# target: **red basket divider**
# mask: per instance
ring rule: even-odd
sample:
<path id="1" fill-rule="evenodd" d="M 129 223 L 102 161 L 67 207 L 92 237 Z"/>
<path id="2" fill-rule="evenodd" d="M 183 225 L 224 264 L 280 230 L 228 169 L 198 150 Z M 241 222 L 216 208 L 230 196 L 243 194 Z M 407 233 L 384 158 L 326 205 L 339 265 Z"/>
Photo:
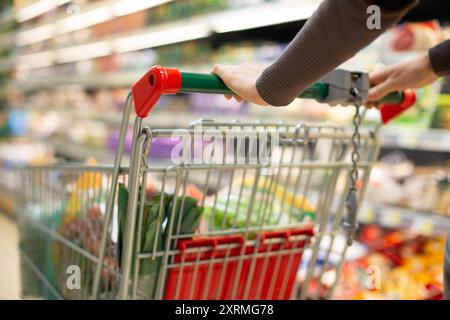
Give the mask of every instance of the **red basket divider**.
<path id="1" fill-rule="evenodd" d="M 258 245 L 245 246 L 245 238 L 241 235 L 188 239 L 179 240 L 178 245 L 180 252 L 173 260 L 181 265 L 169 269 L 166 285 L 165 299 L 250 299 L 289 299 L 293 286 L 302 255 L 302 250 L 314 234 L 312 227 L 306 227 L 297 229 L 261 232 Z M 199 248 L 199 251 L 186 253 L 187 249 Z M 292 239 L 298 235 L 305 235 L 303 239 Z M 273 243 L 267 243 L 271 239 L 281 239 Z M 255 256 L 255 254 L 267 253 L 269 255 Z M 275 253 L 282 250 L 293 250 L 280 253 Z M 183 263 L 192 263 L 184 266 Z M 218 261 L 210 261 L 215 258 Z M 197 262 L 193 266 L 192 262 Z"/>

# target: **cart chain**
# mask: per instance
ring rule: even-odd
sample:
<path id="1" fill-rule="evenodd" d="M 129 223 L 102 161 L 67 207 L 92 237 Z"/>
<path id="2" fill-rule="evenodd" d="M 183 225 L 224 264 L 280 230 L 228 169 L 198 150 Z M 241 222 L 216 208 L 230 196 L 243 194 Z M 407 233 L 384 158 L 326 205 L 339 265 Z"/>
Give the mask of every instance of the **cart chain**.
<path id="1" fill-rule="evenodd" d="M 355 108 L 355 113 L 353 120 L 354 131 L 351 140 L 353 149 L 351 155 L 352 167 L 350 171 L 350 185 L 346 199 L 346 203 L 345 204 L 347 212 L 346 216 L 342 222 L 342 226 L 346 233 L 348 246 L 352 245 L 356 230 L 358 229 L 357 216 L 358 204 L 357 182 L 359 174 L 358 171 L 358 163 L 360 159 L 359 147 L 360 145 L 360 134 L 359 130 L 361 123 L 361 119 L 360 108 L 362 104 L 362 98 L 357 88 L 351 88 L 350 92 Z"/>

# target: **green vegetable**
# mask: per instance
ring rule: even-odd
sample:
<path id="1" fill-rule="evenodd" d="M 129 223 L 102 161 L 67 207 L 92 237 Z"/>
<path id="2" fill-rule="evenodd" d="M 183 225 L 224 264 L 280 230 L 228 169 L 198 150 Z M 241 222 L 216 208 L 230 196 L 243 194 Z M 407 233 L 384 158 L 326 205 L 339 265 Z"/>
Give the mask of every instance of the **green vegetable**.
<path id="1" fill-rule="evenodd" d="M 145 253 L 151 253 L 156 243 L 156 252 L 160 251 L 164 248 L 170 223 L 169 219 L 173 219 L 172 235 L 180 235 L 193 234 L 199 227 L 203 209 L 197 206 L 198 200 L 190 197 L 185 196 L 176 198 L 176 202 L 173 195 L 164 194 L 161 204 L 161 195 L 154 196 L 150 201 L 144 199 L 140 248 L 140 252 Z M 139 271 L 139 290 L 153 298 L 160 269 L 162 258 L 160 257 L 153 259 L 149 258 L 141 260 Z M 123 239 L 123 233 L 125 226 L 128 197 L 128 191 L 124 185 L 120 184 L 119 189 L 118 203 L 119 211 L 119 231 L 118 244 L 119 262 L 121 262 Z M 133 252 L 133 264 L 137 253 Z M 176 203 L 176 208 L 172 216 L 173 207 Z M 138 209 L 140 204 L 141 198 L 139 201 Z M 134 269 L 134 265 L 132 265 L 132 270 Z M 159 225 L 159 233 L 157 233 Z"/>
<path id="2" fill-rule="evenodd" d="M 209 206 L 205 208 L 205 216 L 208 220 L 206 221 L 211 221 L 213 228 L 217 230 L 231 228 L 239 228 L 247 226 L 247 219 L 248 221 L 248 226 L 256 226 L 260 224 L 263 215 L 265 215 L 264 220 L 265 224 L 276 224 L 276 217 L 273 213 L 273 204 L 267 204 L 267 208 L 265 207 L 260 208 L 262 203 L 256 204 L 251 208 L 249 202 L 241 198 L 240 204 L 237 197 L 231 196 L 229 197 L 227 205 L 227 199 L 221 198 L 217 199 L 214 211 L 214 205 L 213 203 Z"/>
<path id="3" fill-rule="evenodd" d="M 250 197 L 252 189 L 248 187 L 244 187 L 241 197 L 235 194 L 228 195 L 222 194 L 217 195 L 217 199 L 211 198 L 207 200 L 204 210 L 204 215 L 211 228 L 218 230 L 222 229 L 252 227 L 262 225 L 275 225 L 282 224 L 290 219 L 299 222 L 307 220 L 315 220 L 315 213 L 310 211 L 300 209 L 293 207 L 290 215 L 288 211 L 291 209 L 291 203 L 285 203 L 283 207 L 281 203 L 268 189 L 258 188 L 253 200 Z M 253 206 L 249 203 L 253 202 Z"/>

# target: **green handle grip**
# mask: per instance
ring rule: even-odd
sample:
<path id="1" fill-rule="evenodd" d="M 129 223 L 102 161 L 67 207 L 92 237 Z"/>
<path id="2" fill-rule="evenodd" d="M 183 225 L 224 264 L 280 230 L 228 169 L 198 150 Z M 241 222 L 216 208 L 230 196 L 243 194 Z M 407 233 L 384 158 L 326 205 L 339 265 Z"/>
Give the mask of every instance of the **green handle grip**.
<path id="1" fill-rule="evenodd" d="M 402 92 L 393 92 L 380 99 L 382 100 L 377 101 L 378 103 L 385 104 L 400 104 L 403 102 L 404 98 L 404 93 Z"/>
<path id="2" fill-rule="evenodd" d="M 192 93 L 196 92 L 203 93 L 228 94 L 234 94 L 219 77 L 213 74 L 206 74 L 182 72 L 181 75 L 181 87 L 180 92 L 188 93 Z M 298 98 L 311 99 L 320 101 L 327 97 L 329 85 L 325 83 L 317 82 L 308 88 L 299 95 Z M 379 103 L 400 104 L 403 100 L 403 92 L 393 92 L 378 101 Z"/>
<path id="3" fill-rule="evenodd" d="M 227 94 L 234 94 L 225 84 L 219 77 L 213 74 L 205 74 L 193 73 L 181 72 L 181 85 L 180 92 L 188 93 L 199 92 L 204 93 Z M 327 96 L 328 92 L 328 85 L 324 83 L 315 83 L 299 95 L 299 98 L 314 99 L 319 100 L 323 99 Z"/>

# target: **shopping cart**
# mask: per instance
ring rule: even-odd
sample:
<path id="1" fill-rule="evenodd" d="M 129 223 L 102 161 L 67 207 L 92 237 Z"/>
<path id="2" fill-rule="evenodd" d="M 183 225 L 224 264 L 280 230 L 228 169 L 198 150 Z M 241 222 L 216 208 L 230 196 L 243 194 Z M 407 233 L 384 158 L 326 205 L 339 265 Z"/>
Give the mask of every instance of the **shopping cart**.
<path id="1" fill-rule="evenodd" d="M 143 121 L 162 94 L 185 92 L 232 93 L 215 75 L 182 73 L 175 69 L 154 67 L 136 83 L 127 99 L 114 166 L 59 164 L 19 169 L 20 239 L 22 274 L 22 292 L 24 297 L 55 299 L 295 299 L 332 298 L 339 281 L 339 274 L 356 229 L 357 200 L 363 197 L 372 165 L 378 154 L 377 128 L 360 128 L 359 107 L 367 94 L 367 74 L 338 71 L 305 91 L 301 96 L 331 103 L 354 103 L 358 111 L 354 120 L 357 131 L 329 124 L 288 124 L 280 122 L 223 122 L 199 120 L 185 129 L 153 129 L 143 125 Z M 414 103 L 414 92 L 389 94 L 382 102 L 392 103 L 384 108 L 384 121 Z M 129 167 L 121 166 L 124 152 L 125 138 L 133 106 L 138 116 L 134 122 L 132 148 Z M 148 155 L 157 144 L 171 140 L 174 144 L 168 159 L 155 159 Z"/>

